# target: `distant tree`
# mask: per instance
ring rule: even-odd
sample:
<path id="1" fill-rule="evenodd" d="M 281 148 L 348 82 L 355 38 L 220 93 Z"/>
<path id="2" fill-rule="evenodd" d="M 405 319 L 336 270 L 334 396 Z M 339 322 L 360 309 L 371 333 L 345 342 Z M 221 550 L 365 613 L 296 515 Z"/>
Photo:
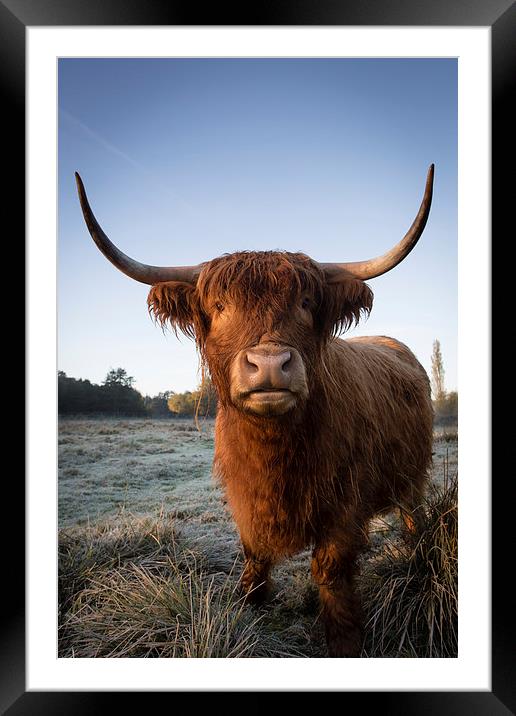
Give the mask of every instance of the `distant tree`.
<path id="1" fill-rule="evenodd" d="M 432 390 L 434 401 L 438 403 L 442 402 L 446 395 L 444 380 L 445 373 L 441 349 L 439 340 L 435 339 L 433 343 L 433 350 L 431 359 L 432 371 Z"/>
<path id="2" fill-rule="evenodd" d="M 84 414 L 106 412 L 109 410 L 103 391 L 103 386 L 93 384 L 88 380 L 77 379 L 67 376 L 65 372 L 59 370 L 58 375 L 58 410 L 60 414 Z"/>
<path id="3" fill-rule="evenodd" d="M 167 404 L 170 411 L 178 416 L 193 416 L 195 413 L 195 400 L 194 396 L 189 390 L 184 393 L 175 393 L 168 398 Z"/>
<path id="4" fill-rule="evenodd" d="M 111 385 L 115 384 L 120 385 L 131 388 L 135 380 L 132 376 L 128 376 L 126 371 L 122 368 L 115 369 L 111 369 L 108 373 L 103 383 L 105 385 Z"/>
<path id="5" fill-rule="evenodd" d="M 150 416 L 157 417 L 172 417 L 172 413 L 168 405 L 168 400 L 175 393 L 172 391 L 164 391 L 153 397 L 145 396 L 144 403 L 146 411 Z"/>
<path id="6" fill-rule="evenodd" d="M 457 423 L 458 417 L 458 393 L 455 391 L 450 391 L 438 402 L 434 402 L 435 418 L 435 425 L 453 425 Z"/>
<path id="7" fill-rule="evenodd" d="M 443 414 L 447 417 L 457 417 L 458 413 L 458 395 L 457 391 L 451 391 L 446 394 L 445 398 L 442 402 L 443 404 L 441 409 Z"/>
<path id="8" fill-rule="evenodd" d="M 432 367 L 432 374 L 431 379 L 434 411 L 435 417 L 435 424 L 456 424 L 458 417 L 458 395 L 457 391 L 446 392 L 444 378 L 445 373 L 440 343 L 436 338 L 433 344 L 433 350 L 431 359 Z"/>
<path id="9" fill-rule="evenodd" d="M 128 375 L 124 368 L 117 368 L 109 371 L 103 383 L 103 388 L 108 397 L 108 402 L 110 407 L 110 411 L 116 415 L 145 415 L 145 408 L 143 398 L 139 392 L 132 388 L 132 384 L 136 381 L 133 377 Z"/>
<path id="10" fill-rule="evenodd" d="M 199 385 L 197 391 L 195 391 L 194 395 L 198 404 L 198 415 L 201 417 L 213 417 L 216 415 L 217 399 L 217 394 L 215 389 L 209 376 L 205 376 Z"/>
<path id="11" fill-rule="evenodd" d="M 194 392 L 189 392 L 172 394 L 168 399 L 168 407 L 170 411 L 178 416 L 186 416 L 213 417 L 216 413 L 217 397 L 216 392 L 209 377 L 205 377 Z"/>

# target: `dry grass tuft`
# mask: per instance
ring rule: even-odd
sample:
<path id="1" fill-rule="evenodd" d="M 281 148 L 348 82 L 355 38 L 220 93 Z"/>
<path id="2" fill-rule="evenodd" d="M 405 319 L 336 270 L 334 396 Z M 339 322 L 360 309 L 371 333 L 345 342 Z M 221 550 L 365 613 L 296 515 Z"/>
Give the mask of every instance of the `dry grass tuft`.
<path id="1" fill-rule="evenodd" d="M 180 546 L 172 525 L 161 514 L 157 519 L 137 518 L 121 515 L 116 519 L 85 528 L 76 528 L 63 531 L 60 536 L 60 613 L 59 656 L 66 657 L 258 657 L 301 655 L 293 648 L 284 647 L 280 634 L 270 633 L 262 624 L 263 616 L 245 606 L 238 592 L 238 581 L 233 574 L 207 574 L 202 559 L 195 552 Z"/>
<path id="2" fill-rule="evenodd" d="M 378 555 L 363 565 L 361 584 L 366 616 L 366 638 L 362 656 L 377 657 L 457 657 L 457 603 L 458 545 L 457 479 L 447 476 L 442 485 L 431 485 L 424 511 L 416 525 L 416 531 L 410 540 L 387 539 Z"/>

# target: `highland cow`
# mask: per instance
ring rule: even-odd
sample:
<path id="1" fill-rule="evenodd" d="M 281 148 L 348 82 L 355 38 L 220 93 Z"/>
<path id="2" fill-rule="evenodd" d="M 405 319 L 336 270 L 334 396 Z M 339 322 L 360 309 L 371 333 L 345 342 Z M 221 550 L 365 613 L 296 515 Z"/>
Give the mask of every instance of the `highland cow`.
<path id="1" fill-rule="evenodd" d="M 148 299 L 149 310 L 157 320 L 195 339 L 203 365 L 208 370 L 218 395 L 213 473 L 220 479 L 240 534 L 245 557 L 241 583 L 248 601 L 260 604 L 266 596 L 270 569 L 281 558 L 312 547 L 312 576 L 318 585 L 329 656 L 348 657 L 360 655 L 362 632 L 359 598 L 354 587 L 358 558 L 366 545 L 369 521 L 377 515 L 399 507 L 409 530 L 424 490 L 431 454 L 433 413 L 427 374 L 409 349 L 395 339 L 382 336 L 344 340 L 337 337 L 372 309 L 373 293 L 364 281 L 389 271 L 404 259 L 421 236 L 430 210 L 433 182 L 433 164 L 429 169 L 423 201 L 414 222 L 404 238 L 384 256 L 361 262 L 322 265 L 301 253 L 277 252 L 238 252 L 192 267 L 154 267 L 131 260 L 111 243 L 98 224 L 90 208 L 81 179 L 76 175 L 82 209 L 90 234 L 103 254 L 129 277 L 152 286 Z"/>

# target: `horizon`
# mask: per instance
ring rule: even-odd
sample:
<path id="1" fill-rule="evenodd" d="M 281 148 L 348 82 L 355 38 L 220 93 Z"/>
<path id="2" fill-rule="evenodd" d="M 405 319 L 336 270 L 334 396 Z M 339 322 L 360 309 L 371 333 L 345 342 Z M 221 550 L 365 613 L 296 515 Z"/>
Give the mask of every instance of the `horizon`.
<path id="1" fill-rule="evenodd" d="M 191 393 L 195 392 L 201 388 L 201 382 L 199 382 L 193 387 L 184 389 L 180 391 L 176 391 L 172 389 L 168 389 L 158 390 L 155 394 L 143 393 L 137 388 L 131 385 L 132 388 L 141 394 L 143 398 L 155 398 L 162 394 L 169 392 L 174 394 Z M 58 374 L 63 372 L 67 378 L 71 378 L 77 380 L 89 381 L 92 385 L 103 385 L 109 373 L 118 369 L 122 369 L 125 370 L 124 366 L 110 366 L 106 373 L 105 378 L 97 382 L 87 377 L 81 376 L 72 376 L 58 368 Z M 444 393 L 448 394 L 458 392 L 457 388 L 450 389 L 446 389 Z M 129 378 L 133 379 L 136 385 L 137 379 L 133 376 L 129 376 L 128 370 L 126 372 Z M 444 375 L 446 375 L 446 366 L 443 359 L 444 371 Z M 429 371 L 428 376 L 431 380 L 431 375 Z M 205 376 L 209 378 L 209 375 Z"/>
<path id="2" fill-rule="evenodd" d="M 125 253 L 146 263 L 188 265 L 241 249 L 302 251 L 318 261 L 355 261 L 382 254 L 400 240 L 417 213 L 429 164 L 436 163 L 433 206 L 423 236 L 405 261 L 386 275 L 367 282 L 376 294 L 371 316 L 340 337 L 385 334 L 407 343 L 430 376 L 433 340 L 441 341 L 447 392 L 457 391 L 457 59 L 59 59 L 59 247 L 58 366 L 68 376 L 100 384 L 111 368 L 123 367 L 135 380 L 134 388 L 145 397 L 171 390 L 177 393 L 195 390 L 201 378 L 194 342 L 161 330 L 147 317 L 147 289 L 118 272 L 100 253 L 89 236 L 80 211 L 73 173 L 80 172 L 94 213 L 111 240 Z"/>

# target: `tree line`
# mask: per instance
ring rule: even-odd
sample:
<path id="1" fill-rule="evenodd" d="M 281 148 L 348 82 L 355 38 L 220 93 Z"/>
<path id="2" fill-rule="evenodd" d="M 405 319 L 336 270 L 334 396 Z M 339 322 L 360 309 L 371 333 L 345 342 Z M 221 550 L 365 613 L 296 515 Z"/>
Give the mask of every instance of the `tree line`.
<path id="1" fill-rule="evenodd" d="M 208 377 L 196 390 L 178 394 L 173 391 L 164 391 L 155 396 L 142 396 L 133 386 L 135 379 L 122 368 L 117 368 L 109 371 L 104 381 L 100 384 L 96 384 L 86 379 L 78 379 L 68 376 L 62 371 L 58 371 L 58 411 L 60 415 L 92 415 L 166 417 L 208 416 L 213 417 L 216 411 L 216 394 Z"/>
<path id="2" fill-rule="evenodd" d="M 58 405 L 59 415 L 87 414 L 162 417 L 215 417 L 217 400 L 215 390 L 209 377 L 204 379 L 196 390 L 179 393 L 172 391 L 161 392 L 156 396 L 143 396 L 132 387 L 135 379 L 122 368 L 110 369 L 101 385 L 95 384 L 86 379 L 77 379 L 68 376 L 62 371 L 58 371 Z M 444 379 L 445 373 L 440 343 L 437 339 L 433 342 L 431 381 L 433 403 L 437 422 L 446 423 L 456 422 L 458 414 L 458 393 L 454 391 L 446 392 Z"/>

